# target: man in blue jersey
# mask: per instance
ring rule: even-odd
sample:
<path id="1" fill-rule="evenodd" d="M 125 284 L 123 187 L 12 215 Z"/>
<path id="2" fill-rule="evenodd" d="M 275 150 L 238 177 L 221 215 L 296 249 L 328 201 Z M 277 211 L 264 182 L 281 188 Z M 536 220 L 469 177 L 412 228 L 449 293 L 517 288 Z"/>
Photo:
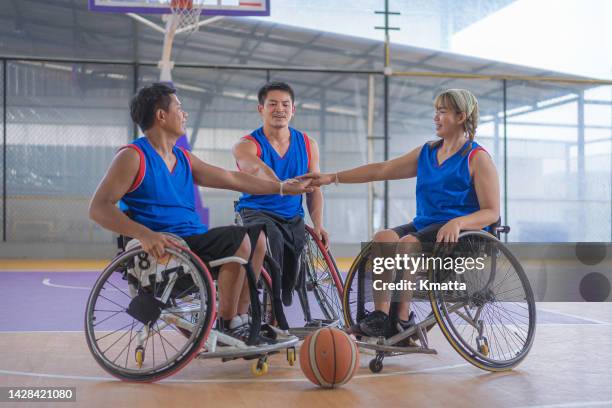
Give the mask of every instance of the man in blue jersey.
<path id="1" fill-rule="evenodd" d="M 223 257 L 238 256 L 251 261 L 254 271 L 259 272 L 265 255 L 266 239 L 261 226 L 245 227 L 231 226 L 208 229 L 201 222 L 195 210 L 194 181 L 197 185 L 246 192 L 253 194 L 270 194 L 274 193 L 299 195 L 310 190 L 307 183 L 289 184 L 259 178 L 239 172 L 229 171 L 207 164 L 191 153 L 176 146 L 177 140 L 184 134 L 187 115 L 182 109 L 181 104 L 173 89 L 163 84 L 154 84 L 140 90 L 132 100 L 130 106 L 132 120 L 141 128 L 145 135 L 119 151 L 93 196 L 89 210 L 90 218 L 105 228 L 122 235 L 138 239 L 146 252 L 159 259 L 164 257 L 165 248 L 172 245 L 172 239 L 162 232 L 172 233 L 182 237 L 196 254 L 205 262 Z M 248 336 L 245 319 L 250 303 L 244 268 L 239 263 L 228 263 L 211 272 L 218 279 L 219 306 L 218 310 L 224 329 L 231 335 L 241 338 Z M 129 217 L 116 206 L 120 199 L 127 208 Z"/>
<path id="2" fill-rule="evenodd" d="M 281 82 L 271 82 L 263 86 L 258 93 L 258 111 L 263 120 L 263 126 L 244 137 L 234 146 L 233 152 L 238 166 L 241 172 L 254 175 L 261 179 L 277 182 L 281 181 L 292 182 L 295 177 L 311 172 L 319 172 L 319 151 L 316 141 L 300 131 L 290 127 L 289 123 L 295 113 L 294 92 L 288 84 Z M 304 213 L 301 196 L 280 196 L 276 194 L 254 196 L 249 194 L 243 194 L 240 198 L 237 208 L 245 225 L 256 223 L 265 223 L 272 257 L 282 269 L 282 300 L 285 305 L 290 305 L 292 301 L 292 294 L 297 276 L 299 256 L 305 243 Z M 329 244 L 328 235 L 323 226 L 323 195 L 318 187 L 307 195 L 307 205 L 314 227 L 314 231 L 327 248 Z"/>

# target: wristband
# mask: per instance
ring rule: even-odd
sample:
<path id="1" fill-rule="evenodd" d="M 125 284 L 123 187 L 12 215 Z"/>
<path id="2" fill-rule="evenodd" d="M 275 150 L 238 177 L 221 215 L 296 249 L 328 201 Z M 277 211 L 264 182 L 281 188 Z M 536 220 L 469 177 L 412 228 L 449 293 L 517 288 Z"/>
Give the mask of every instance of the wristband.
<path id="1" fill-rule="evenodd" d="M 283 182 L 279 182 L 280 186 L 280 191 L 279 193 L 281 197 L 284 195 L 283 192 L 283 184 L 284 184 Z"/>
<path id="2" fill-rule="evenodd" d="M 339 185 L 339 181 L 338 172 L 336 172 L 335 175 L 334 183 L 337 187 Z"/>

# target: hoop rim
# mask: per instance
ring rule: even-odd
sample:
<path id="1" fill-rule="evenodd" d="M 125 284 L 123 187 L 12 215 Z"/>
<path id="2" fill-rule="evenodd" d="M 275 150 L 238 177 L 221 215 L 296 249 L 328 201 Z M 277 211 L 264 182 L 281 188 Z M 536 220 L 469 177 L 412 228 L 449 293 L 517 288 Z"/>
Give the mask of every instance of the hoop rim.
<path id="1" fill-rule="evenodd" d="M 193 4 L 193 0 L 171 0 L 170 3 L 170 7 L 172 11 L 179 10 L 190 10 L 194 9 Z M 201 9 L 204 5 L 202 2 L 201 6 L 195 8 L 197 9 Z"/>

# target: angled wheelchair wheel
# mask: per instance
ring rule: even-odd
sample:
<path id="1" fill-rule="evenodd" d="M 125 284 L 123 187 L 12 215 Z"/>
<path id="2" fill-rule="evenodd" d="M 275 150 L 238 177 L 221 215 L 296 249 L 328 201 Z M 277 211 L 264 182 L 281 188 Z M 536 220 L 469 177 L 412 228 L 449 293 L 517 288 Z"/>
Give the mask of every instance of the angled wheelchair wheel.
<path id="1" fill-rule="evenodd" d="M 209 333 L 215 316 L 215 291 L 212 279 L 208 271 L 198 258 L 186 249 L 166 248 L 169 258 L 165 264 L 159 263 L 138 246 L 117 256 L 98 278 L 89 296 L 85 316 L 85 328 L 87 344 L 96 361 L 110 374 L 122 380 L 141 382 L 157 381 L 178 371 L 195 357 Z"/>
<path id="2" fill-rule="evenodd" d="M 315 234 L 311 227 L 306 226 L 306 242 L 301 258 L 301 268 L 296 288 L 307 327 L 323 327 L 327 325 L 334 325 L 338 327 L 344 327 L 342 308 L 342 292 L 343 288 L 341 276 L 332 256 Z"/>
<path id="3" fill-rule="evenodd" d="M 443 333 L 453 348 L 471 364 L 488 371 L 502 371 L 511 369 L 517 365 L 526 357 L 534 340 L 536 320 L 536 313 L 534 296 L 527 278 L 521 265 L 509 250 L 495 237 L 483 231 L 469 231 L 460 234 L 458 243 L 451 249 L 446 249 L 443 254 L 444 259 L 472 258 L 479 262 L 478 267 L 458 271 L 457 264 L 450 270 L 438 266 L 429 270 L 429 282 L 447 285 L 429 292 L 432 309 Z"/>
<path id="4" fill-rule="evenodd" d="M 345 321 L 348 327 L 355 325 L 375 310 L 375 306 L 373 297 L 372 278 L 372 268 L 369 264 L 372 250 L 372 241 L 364 246 L 353 262 L 346 277 L 343 292 L 343 311 Z M 433 314 L 427 293 L 423 291 L 413 291 L 413 295 L 410 303 L 410 311 L 415 313 L 415 324 L 419 324 L 428 318 L 432 317 Z M 424 328 L 428 331 L 436 324 L 433 322 Z"/>

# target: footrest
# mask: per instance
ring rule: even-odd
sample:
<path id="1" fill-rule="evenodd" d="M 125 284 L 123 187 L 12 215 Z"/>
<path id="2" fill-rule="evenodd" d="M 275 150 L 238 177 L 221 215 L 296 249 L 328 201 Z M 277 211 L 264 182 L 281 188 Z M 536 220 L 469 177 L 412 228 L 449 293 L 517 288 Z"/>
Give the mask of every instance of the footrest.
<path id="1" fill-rule="evenodd" d="M 356 341 L 357 346 L 361 348 L 382 352 L 389 356 L 398 355 L 419 353 L 426 354 L 437 354 L 437 350 L 429 348 L 417 346 L 407 347 L 399 347 L 390 345 L 378 344 L 374 344 L 363 341 Z"/>
<path id="2" fill-rule="evenodd" d="M 274 344 L 264 345 L 246 346 L 245 348 L 231 347 L 226 347 L 218 346 L 215 352 L 210 352 L 202 351 L 198 356 L 199 359 L 208 359 L 215 358 L 230 359 L 270 354 L 272 352 L 292 347 L 294 347 L 299 341 L 298 337 L 294 337 L 289 339 L 278 342 Z"/>
<path id="3" fill-rule="evenodd" d="M 291 334 L 303 339 L 315 331 L 322 328 L 328 327 L 335 328 L 339 328 L 340 324 L 338 320 L 318 319 L 314 319 L 309 322 L 303 327 L 295 327 L 288 329 Z"/>

